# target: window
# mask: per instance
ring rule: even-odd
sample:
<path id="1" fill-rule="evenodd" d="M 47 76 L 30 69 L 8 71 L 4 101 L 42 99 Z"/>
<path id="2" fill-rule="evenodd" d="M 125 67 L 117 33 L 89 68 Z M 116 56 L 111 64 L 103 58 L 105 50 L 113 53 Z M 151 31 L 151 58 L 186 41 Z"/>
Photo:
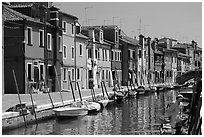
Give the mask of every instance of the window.
<path id="1" fill-rule="evenodd" d="M 118 41 L 118 31 L 116 31 L 115 34 L 115 39 L 117 43 Z"/>
<path id="2" fill-rule="evenodd" d="M 98 60 L 100 60 L 100 55 L 101 49 L 98 49 Z"/>
<path id="3" fill-rule="evenodd" d="M 133 55 L 133 59 L 135 59 L 135 51 L 133 49 L 132 53 Z"/>
<path id="4" fill-rule="evenodd" d="M 82 56 L 83 56 L 83 49 L 82 44 L 79 44 L 79 50 L 80 48 L 79 53 L 80 51 L 79 55 Z"/>
<path id="5" fill-rule="evenodd" d="M 77 80 L 80 80 L 80 69 L 77 68 Z"/>
<path id="6" fill-rule="evenodd" d="M 117 61 L 117 51 L 115 51 L 115 61 Z"/>
<path id="7" fill-rule="evenodd" d="M 66 59 L 67 57 L 67 46 L 65 45 L 63 45 L 63 58 Z"/>
<path id="8" fill-rule="evenodd" d="M 108 73 L 108 70 L 106 70 L 106 79 L 107 81 L 109 77 Z"/>
<path id="9" fill-rule="evenodd" d="M 44 80 L 44 65 L 42 64 L 40 64 L 40 80 Z"/>
<path id="10" fill-rule="evenodd" d="M 119 61 L 121 61 L 121 50 L 119 53 Z"/>
<path id="11" fill-rule="evenodd" d="M 58 41 L 59 43 L 58 44 L 59 48 L 59 52 L 62 52 L 62 37 L 60 36 L 58 37 Z"/>
<path id="12" fill-rule="evenodd" d="M 47 48 L 48 50 L 52 50 L 52 36 L 49 32 L 47 35 Z"/>
<path id="13" fill-rule="evenodd" d="M 109 61 L 109 50 L 105 50 L 107 51 L 107 61 Z"/>
<path id="14" fill-rule="evenodd" d="M 105 55 L 105 61 L 107 61 L 107 51 L 108 50 L 104 49 Z"/>
<path id="15" fill-rule="evenodd" d="M 26 44 L 31 45 L 32 45 L 32 29 L 33 28 L 29 27 L 27 29 L 27 41 L 28 43 Z"/>
<path id="16" fill-rule="evenodd" d="M 63 33 L 66 33 L 67 29 L 66 31 L 66 23 L 67 22 L 63 21 Z"/>
<path id="17" fill-rule="evenodd" d="M 111 59 L 113 62 L 114 58 L 114 51 L 112 49 L 111 54 Z"/>
<path id="18" fill-rule="evenodd" d="M 44 46 L 44 30 L 39 30 L 39 46 Z"/>
<path id="19" fill-rule="evenodd" d="M 88 49 L 88 58 L 92 58 L 92 49 Z"/>
<path id="20" fill-rule="evenodd" d="M 95 57 L 97 60 L 98 56 L 98 49 L 95 49 Z"/>
<path id="21" fill-rule="evenodd" d="M 142 54 L 141 50 L 139 50 L 139 58 L 141 58 Z"/>
<path id="22" fill-rule="evenodd" d="M 102 70 L 102 80 L 104 80 L 105 76 L 104 78 L 105 72 L 105 70 Z"/>
<path id="23" fill-rule="evenodd" d="M 132 51 L 128 50 L 128 59 L 131 59 L 131 52 Z"/>
<path id="24" fill-rule="evenodd" d="M 154 58 L 152 56 L 152 63 L 154 63 Z"/>
<path id="25" fill-rule="evenodd" d="M 103 41 L 103 32 L 100 32 L 100 40 Z"/>
<path id="26" fill-rule="evenodd" d="M 65 76 L 67 76 L 66 73 L 66 68 L 63 68 L 63 80 L 66 81 L 67 81 L 67 77 Z"/>
<path id="27" fill-rule="evenodd" d="M 31 67 L 32 64 L 31 63 L 27 63 L 27 77 L 29 81 L 32 81 L 32 67 L 31 69 L 32 65 Z"/>
<path id="28" fill-rule="evenodd" d="M 75 71 L 73 67 L 72 70 L 72 80 L 75 80 Z"/>
<path id="29" fill-rule="evenodd" d="M 74 32 L 74 24 L 71 24 L 71 30 L 72 28 L 71 33 L 73 36 Z"/>
<path id="30" fill-rule="evenodd" d="M 71 47 L 71 58 L 74 59 L 74 54 L 75 56 L 74 51 L 74 47 Z"/>

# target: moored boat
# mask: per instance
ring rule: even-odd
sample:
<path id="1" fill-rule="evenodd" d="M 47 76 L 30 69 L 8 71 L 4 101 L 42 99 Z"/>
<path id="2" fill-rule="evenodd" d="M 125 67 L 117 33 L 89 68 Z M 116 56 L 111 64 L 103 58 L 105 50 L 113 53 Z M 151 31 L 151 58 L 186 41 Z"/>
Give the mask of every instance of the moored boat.
<path id="1" fill-rule="evenodd" d="M 139 86 L 137 89 L 137 94 L 140 95 L 141 95 L 145 93 L 145 89 L 144 86 Z"/>
<path id="2" fill-rule="evenodd" d="M 73 107 L 63 107 L 61 108 L 57 108 L 53 109 L 54 112 L 57 117 L 74 117 L 83 116 L 88 114 L 88 110 L 87 108 Z"/>
<path id="3" fill-rule="evenodd" d="M 88 109 L 88 113 L 92 113 L 99 112 L 101 109 L 101 105 L 99 103 L 93 102 L 82 101 L 82 104 L 86 107 L 84 108 Z"/>

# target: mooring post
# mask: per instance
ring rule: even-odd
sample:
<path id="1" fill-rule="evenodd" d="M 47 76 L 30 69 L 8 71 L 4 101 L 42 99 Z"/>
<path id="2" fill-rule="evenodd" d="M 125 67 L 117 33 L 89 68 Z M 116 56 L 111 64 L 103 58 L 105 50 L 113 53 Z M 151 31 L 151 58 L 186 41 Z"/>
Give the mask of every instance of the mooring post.
<path id="1" fill-rule="evenodd" d="M 17 82 L 15 74 L 15 71 L 13 69 L 13 74 L 16 87 L 19 101 L 20 103 L 22 113 L 24 121 L 24 122 L 25 127 L 27 127 L 26 123 L 26 119 L 25 118 L 23 109 L 21 100 L 19 91 Z"/>

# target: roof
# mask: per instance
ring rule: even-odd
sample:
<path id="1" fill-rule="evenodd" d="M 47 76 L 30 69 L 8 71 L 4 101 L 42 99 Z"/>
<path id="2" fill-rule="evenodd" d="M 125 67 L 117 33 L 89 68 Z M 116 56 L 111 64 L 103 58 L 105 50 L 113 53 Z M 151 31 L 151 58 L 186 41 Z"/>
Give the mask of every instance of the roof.
<path id="1" fill-rule="evenodd" d="M 129 43 L 133 45 L 139 45 L 139 41 L 136 39 L 130 38 L 132 37 L 125 36 L 121 36 L 121 38 L 120 39 L 125 42 Z"/>
<path id="2" fill-rule="evenodd" d="M 157 49 L 154 53 L 156 54 L 163 55 L 163 52 L 162 52 L 158 50 Z"/>
<path id="3" fill-rule="evenodd" d="M 9 7 L 5 5 L 1 5 L 3 6 L 3 17 L 4 21 L 20 21 L 25 20 L 37 23 L 43 24 L 44 23 L 40 22 L 40 19 L 33 18 L 23 14 L 14 10 L 9 8 Z"/>
<path id="4" fill-rule="evenodd" d="M 178 50 L 172 49 L 168 49 L 164 52 L 178 52 Z"/>
<path id="5" fill-rule="evenodd" d="M 76 19 L 74 20 L 78 20 L 78 17 L 75 16 L 64 12 L 60 10 L 60 11 L 63 15 Z"/>
<path id="6" fill-rule="evenodd" d="M 171 48 L 182 48 L 186 49 L 188 46 L 189 45 L 185 44 L 178 43 L 176 44 Z"/>
<path id="7" fill-rule="evenodd" d="M 178 57 L 183 57 L 190 58 L 192 57 L 185 54 L 179 52 L 178 55 Z"/>
<path id="8" fill-rule="evenodd" d="M 77 36 L 75 37 L 86 39 L 90 39 L 88 37 L 80 33 L 75 35 Z"/>
<path id="9" fill-rule="evenodd" d="M 172 38 L 168 38 L 164 37 L 164 38 L 159 39 L 159 41 L 166 41 L 168 39 L 173 41 L 177 41 L 177 40 Z"/>
<path id="10" fill-rule="evenodd" d="M 11 5 L 8 6 L 11 8 L 24 8 L 31 7 L 35 4 L 34 3 L 30 2 L 19 2 L 15 3 L 17 2 L 12 3 L 11 1 Z"/>

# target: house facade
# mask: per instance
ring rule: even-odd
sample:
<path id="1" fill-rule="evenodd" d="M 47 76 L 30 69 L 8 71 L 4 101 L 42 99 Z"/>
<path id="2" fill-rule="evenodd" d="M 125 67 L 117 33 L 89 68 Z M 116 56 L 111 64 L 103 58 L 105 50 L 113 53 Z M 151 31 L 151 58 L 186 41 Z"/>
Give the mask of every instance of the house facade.
<path id="1" fill-rule="evenodd" d="M 9 75 L 5 81 L 8 84 L 5 89 L 6 89 L 7 93 L 13 93 L 15 88 L 9 85 L 9 79 L 13 79 L 13 77 L 9 71 L 14 70 L 17 75 L 16 77 L 21 93 L 28 93 L 27 87 L 28 87 L 27 83 L 30 84 L 34 92 L 38 92 L 42 90 L 42 83 L 44 83 L 44 86 L 48 86 L 49 91 L 52 92 L 59 90 L 60 85 L 55 83 L 57 83 L 54 67 L 59 73 L 61 63 L 62 63 L 61 55 L 55 52 L 57 50 L 58 38 L 61 34 L 60 32 L 59 25 L 56 29 L 56 22 L 51 19 L 58 18 L 50 13 L 54 10 L 56 13 L 59 9 L 52 7 L 47 7 L 42 3 L 31 3 L 27 2 L 23 3 L 14 2 L 9 5 L 6 12 L 10 11 L 9 12 L 14 15 L 19 17 L 14 20 L 10 20 L 8 26 L 13 25 L 18 25 L 17 29 L 13 30 L 8 27 L 5 27 L 6 32 L 5 39 L 6 52 L 5 57 L 5 62 L 7 62 L 5 68 Z M 11 58 L 15 58 L 17 55 L 20 59 L 16 62 L 10 63 Z M 19 65 L 15 65 L 18 61 Z M 8 40 L 7 36 L 11 37 Z M 18 50 L 13 50 L 18 47 Z M 58 75 L 59 79 L 62 76 Z M 18 42 L 16 43 L 12 41 Z"/>
<path id="2" fill-rule="evenodd" d="M 120 42 L 122 49 L 122 85 L 125 86 L 127 85 L 127 81 L 129 80 L 135 83 L 137 82 L 137 75 L 138 59 L 137 61 L 138 53 L 138 49 L 140 45 L 139 46 L 139 41 L 135 39 L 133 39 L 125 35 L 120 34 Z"/>
<path id="3" fill-rule="evenodd" d="M 117 84 L 122 85 L 122 60 L 121 53 L 122 55 L 121 46 L 119 43 L 119 28 L 115 25 L 108 25 L 106 26 L 102 26 L 103 33 L 104 37 L 104 41 L 110 44 L 111 44 L 111 55 L 110 53 L 111 61 L 111 68 L 112 76 L 114 83 L 119 83 Z"/>
<path id="4" fill-rule="evenodd" d="M 87 48 L 87 56 L 88 78 L 88 84 L 90 89 L 93 81 L 93 87 L 95 88 L 99 88 L 101 87 L 101 83 L 102 81 L 104 82 L 106 86 L 110 87 L 113 86 L 113 80 L 111 72 L 111 58 L 110 60 L 111 54 L 111 45 L 108 43 L 104 41 L 104 32 L 101 26 L 88 26 L 82 28 L 82 34 L 83 34 L 89 37 L 89 40 Z"/>
<path id="5" fill-rule="evenodd" d="M 76 69 L 75 65 L 76 67 L 76 50 L 75 33 L 75 25 L 78 19 L 78 18 L 69 14 L 65 13 L 62 12 L 62 45 L 60 51 L 62 52 L 63 56 L 63 67 L 61 68 L 62 80 L 61 84 L 62 86 L 62 90 L 71 90 L 70 79 L 75 90 L 76 88 Z"/>

